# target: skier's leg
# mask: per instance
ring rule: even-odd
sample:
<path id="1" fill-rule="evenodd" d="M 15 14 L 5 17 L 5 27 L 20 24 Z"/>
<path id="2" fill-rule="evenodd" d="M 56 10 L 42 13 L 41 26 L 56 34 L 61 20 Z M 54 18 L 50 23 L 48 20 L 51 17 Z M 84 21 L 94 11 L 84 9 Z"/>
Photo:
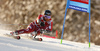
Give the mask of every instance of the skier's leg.
<path id="1" fill-rule="evenodd" d="M 36 35 L 35 33 L 34 38 L 36 38 L 37 34 Z"/>
<path id="2" fill-rule="evenodd" d="M 13 31 L 15 32 L 10 32 L 10 34 L 15 35 L 17 35 L 25 33 L 30 33 L 34 31 L 35 25 L 31 24 L 26 28 L 28 29 L 24 29 Z"/>
<path id="3" fill-rule="evenodd" d="M 40 35 L 40 31 L 34 31 L 30 33 L 30 35 L 31 37 L 36 38 L 37 35 Z M 33 36 L 34 36 L 35 37 L 33 37 Z"/>

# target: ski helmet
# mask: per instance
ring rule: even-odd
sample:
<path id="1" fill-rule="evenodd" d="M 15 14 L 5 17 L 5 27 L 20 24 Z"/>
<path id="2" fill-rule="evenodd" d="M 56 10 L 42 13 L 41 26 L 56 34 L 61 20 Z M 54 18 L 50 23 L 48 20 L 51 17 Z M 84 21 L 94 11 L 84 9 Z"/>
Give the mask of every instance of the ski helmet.
<path id="1" fill-rule="evenodd" d="M 45 10 L 44 15 L 50 16 L 51 15 L 51 11 L 49 10 Z"/>

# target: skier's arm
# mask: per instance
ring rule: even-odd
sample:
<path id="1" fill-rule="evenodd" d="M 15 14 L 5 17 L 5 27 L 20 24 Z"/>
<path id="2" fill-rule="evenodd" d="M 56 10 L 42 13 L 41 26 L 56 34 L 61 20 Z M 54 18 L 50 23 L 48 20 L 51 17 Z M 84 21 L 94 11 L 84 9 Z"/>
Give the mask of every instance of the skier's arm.
<path id="1" fill-rule="evenodd" d="M 41 26 L 45 26 L 44 22 L 43 21 L 43 17 L 40 17 L 43 15 L 39 15 L 37 19 L 37 23 L 41 25 Z"/>
<path id="2" fill-rule="evenodd" d="M 48 33 L 52 32 L 53 24 L 53 22 L 51 22 L 47 31 Z"/>
<path id="3" fill-rule="evenodd" d="M 52 31 L 53 26 L 53 22 L 51 21 L 49 25 L 47 25 L 46 32 L 47 33 L 51 33 Z"/>
<path id="4" fill-rule="evenodd" d="M 50 24 L 46 24 L 43 28 L 42 26 L 40 32 L 43 33 L 51 33 L 52 32 L 53 22 L 50 22 Z"/>

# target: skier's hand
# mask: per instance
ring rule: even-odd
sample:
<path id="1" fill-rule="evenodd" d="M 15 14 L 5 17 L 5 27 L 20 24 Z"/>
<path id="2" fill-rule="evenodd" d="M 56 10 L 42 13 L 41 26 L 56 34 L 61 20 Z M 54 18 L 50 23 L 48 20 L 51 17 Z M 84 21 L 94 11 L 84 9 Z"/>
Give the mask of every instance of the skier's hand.
<path id="1" fill-rule="evenodd" d="M 46 30 L 47 34 L 48 33 L 52 32 L 50 30 Z"/>
<path id="2" fill-rule="evenodd" d="M 39 31 L 42 33 L 50 33 L 52 31 L 48 30 L 42 29 Z"/>
<path id="3" fill-rule="evenodd" d="M 47 31 L 43 29 L 40 30 L 41 33 L 45 33 Z"/>
<path id="4" fill-rule="evenodd" d="M 41 22 L 40 24 L 41 26 L 45 26 L 44 22 Z"/>

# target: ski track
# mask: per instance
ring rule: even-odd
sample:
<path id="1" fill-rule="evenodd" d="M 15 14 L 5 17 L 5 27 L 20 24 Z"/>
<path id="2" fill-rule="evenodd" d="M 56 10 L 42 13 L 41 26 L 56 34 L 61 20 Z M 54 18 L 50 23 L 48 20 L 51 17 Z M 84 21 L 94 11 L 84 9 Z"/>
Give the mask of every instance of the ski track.
<path id="1" fill-rule="evenodd" d="M 43 37 L 42 36 L 43 40 L 42 42 L 38 41 L 31 40 L 23 37 L 19 40 L 4 36 L 3 34 L 7 33 L 10 31 L 0 30 L 0 51 L 100 51 L 100 46 L 95 45 L 91 45 L 91 48 L 88 47 L 88 44 L 78 43 L 79 42 L 74 42 L 63 40 L 63 42 L 64 43 L 60 44 L 60 40 L 59 39 L 55 39 Z"/>
<path id="2" fill-rule="evenodd" d="M 7 40 L 4 37 L 0 37 L 0 44 L 1 44 L 3 43 L 6 44 L 8 46 L 10 44 L 10 45 L 13 45 L 11 47 L 17 47 L 17 48 L 26 48 L 26 49 L 29 49 L 29 51 L 33 51 L 34 49 L 40 49 L 35 51 L 39 51 L 40 50 L 40 51 L 43 50 L 43 51 L 51 51 L 51 50 L 56 51 L 57 50 L 57 51 L 66 51 L 66 48 L 63 48 L 63 47 L 59 47 L 59 45 L 56 46 L 54 46 L 54 44 L 51 43 L 51 44 L 50 43 L 46 43 L 46 42 L 38 42 L 38 41 L 32 41 L 32 40 L 29 40 L 27 39 L 27 40 L 23 39 L 22 40 L 16 40 L 15 38 L 13 42 L 13 39 L 10 39 L 8 40 L 8 37 Z M 62 49 L 58 49 L 58 48 L 62 48 Z M 57 47 L 57 49 L 55 48 L 54 47 Z M 35 43 L 34 45 L 33 43 Z M 50 44 L 48 45 L 48 44 Z M 28 41 L 28 42 L 27 41 Z M 39 44 L 39 45 L 38 45 Z M 48 46 L 49 46 L 49 47 Z M 52 46 L 53 46 L 53 47 Z M 25 50 L 25 49 L 24 49 Z M 75 50 L 75 49 L 74 50 Z M 3 51 L 4 51 L 4 50 Z"/>

